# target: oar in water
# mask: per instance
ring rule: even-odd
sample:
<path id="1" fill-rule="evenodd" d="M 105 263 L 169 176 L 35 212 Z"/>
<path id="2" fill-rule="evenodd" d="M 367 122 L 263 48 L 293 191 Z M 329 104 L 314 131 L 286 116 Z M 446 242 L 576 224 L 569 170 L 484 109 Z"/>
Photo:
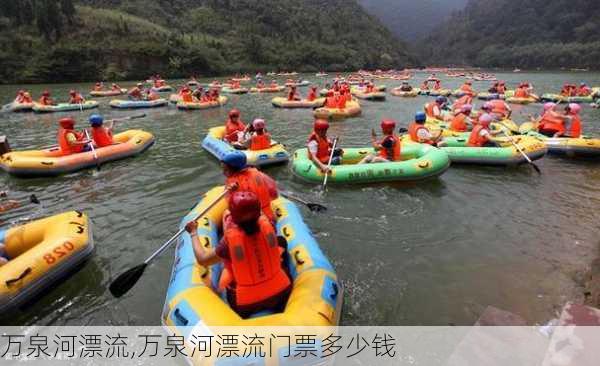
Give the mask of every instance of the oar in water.
<path id="1" fill-rule="evenodd" d="M 84 129 L 86 137 L 89 141 L 89 145 L 93 154 L 96 164 L 97 169 L 99 172 L 101 168 L 98 156 L 96 150 L 93 145 L 94 143 L 92 139 L 90 139 L 90 137 L 86 129 L 85 131 Z"/>
<path id="2" fill-rule="evenodd" d="M 109 287 L 110 292 L 114 297 L 119 298 L 129 291 L 138 281 L 143 274 L 148 265 L 157 257 L 161 254 L 185 231 L 185 227 L 182 228 L 149 257 L 142 263 L 130 269 L 123 273 L 113 281 Z M 212 202 L 203 211 L 196 215 L 192 221 L 197 220 L 206 214 L 215 206 L 231 191 L 237 189 L 237 185 L 233 185 L 228 187 Z"/>
<path id="3" fill-rule="evenodd" d="M 512 138 L 511 136 L 507 134 L 505 130 L 503 128 L 502 132 L 508 139 L 511 143 L 521 154 L 527 161 L 536 171 L 537 173 L 541 175 L 541 171 L 539 168 L 523 150 L 518 145 Z"/>
<path id="4" fill-rule="evenodd" d="M 311 211 L 316 212 L 323 212 L 327 210 L 327 207 L 323 205 L 316 203 L 309 202 L 289 193 L 285 192 L 280 192 L 280 195 L 292 201 L 294 201 L 302 204 L 308 207 Z"/>
<path id="5" fill-rule="evenodd" d="M 326 189 L 327 182 L 329 174 L 330 174 L 330 170 L 335 150 L 337 144 L 338 138 L 336 137 L 333 142 L 331 153 L 329 158 L 327 167 L 327 171 L 325 174 L 324 180 L 321 189 L 323 193 Z"/>

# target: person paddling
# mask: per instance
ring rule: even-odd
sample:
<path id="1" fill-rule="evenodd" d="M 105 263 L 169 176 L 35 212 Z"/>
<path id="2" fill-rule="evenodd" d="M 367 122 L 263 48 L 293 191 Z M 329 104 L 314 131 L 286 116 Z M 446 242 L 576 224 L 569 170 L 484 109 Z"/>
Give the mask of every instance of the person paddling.
<path id="1" fill-rule="evenodd" d="M 238 188 L 229 198 L 229 210 L 224 212 L 223 225 L 223 237 L 215 249 L 208 249 L 203 246 L 198 236 L 198 221 L 191 221 L 186 226 L 186 231 L 190 234 L 195 257 L 198 264 L 205 267 L 223 263 L 224 267 L 218 287 L 220 291 L 226 290 L 228 303 L 239 316 L 245 319 L 257 312 L 264 311 L 280 312 L 284 310 L 292 288 L 292 282 L 285 266 L 287 255 L 287 243 L 277 238 L 276 232 L 268 217 L 261 213 L 261 202 L 255 193 Z"/>
<path id="2" fill-rule="evenodd" d="M 446 97 L 442 96 L 438 96 L 435 100 L 435 102 L 430 102 L 425 105 L 425 115 L 438 121 L 444 121 L 444 118 L 442 114 L 442 110 L 446 105 L 448 101 Z"/>
<path id="3" fill-rule="evenodd" d="M 128 98 L 131 100 L 142 100 L 143 98 L 143 85 L 142 83 L 138 83 L 135 87 L 128 91 Z"/>
<path id="4" fill-rule="evenodd" d="M 497 147 L 498 145 L 493 139 L 494 134 L 497 134 L 501 132 L 500 130 L 496 131 L 490 131 L 490 124 L 493 120 L 492 116 L 488 114 L 483 114 L 479 119 L 478 123 L 474 126 L 468 139 L 467 146 L 472 147 Z"/>
<path id="5" fill-rule="evenodd" d="M 90 116 L 89 120 L 91 127 L 91 136 L 94 143 L 96 147 L 100 148 L 108 146 L 114 144 L 113 135 L 113 126 L 115 122 L 111 121 L 104 125 L 104 120 L 102 116 L 97 114 L 93 114 L 95 115 Z"/>
<path id="6" fill-rule="evenodd" d="M 42 105 L 49 106 L 54 105 L 54 101 L 52 99 L 49 91 L 48 90 L 44 90 L 46 91 L 43 91 L 42 95 L 38 101 L 38 103 Z"/>
<path id="7" fill-rule="evenodd" d="M 228 119 L 225 124 L 225 134 L 224 138 L 227 142 L 232 143 L 243 141 L 243 135 L 246 130 L 246 125 L 240 118 L 240 111 L 237 109 L 232 109 L 228 115 Z"/>
<path id="8" fill-rule="evenodd" d="M 333 141 L 328 138 L 327 135 L 329 124 L 326 120 L 319 119 L 314 122 L 312 133 L 308 136 L 307 144 L 308 158 L 318 167 L 321 172 L 326 173 L 330 171 L 327 165 L 332 154 L 331 149 L 333 145 Z M 333 157 L 331 160 L 331 165 L 340 165 L 342 162 L 343 150 L 339 149 L 335 149 L 333 152 Z"/>
<path id="9" fill-rule="evenodd" d="M 431 145 L 436 146 L 438 141 L 441 137 L 442 132 L 440 129 L 439 134 L 435 135 L 431 133 L 425 124 L 427 117 L 424 112 L 419 111 L 415 115 L 414 122 L 410 123 L 408 129 L 408 133 L 410 137 L 413 142 L 422 143 Z"/>
<path id="10" fill-rule="evenodd" d="M 82 95 L 75 90 L 70 90 L 69 95 L 69 104 L 81 104 L 85 102 L 85 100 Z"/>
<path id="11" fill-rule="evenodd" d="M 74 129 L 75 124 L 75 120 L 70 117 L 59 119 L 59 124 L 60 126 L 57 135 L 57 140 L 60 150 L 62 156 L 64 156 L 87 151 L 87 146 L 91 142 L 85 138 L 85 134 Z"/>

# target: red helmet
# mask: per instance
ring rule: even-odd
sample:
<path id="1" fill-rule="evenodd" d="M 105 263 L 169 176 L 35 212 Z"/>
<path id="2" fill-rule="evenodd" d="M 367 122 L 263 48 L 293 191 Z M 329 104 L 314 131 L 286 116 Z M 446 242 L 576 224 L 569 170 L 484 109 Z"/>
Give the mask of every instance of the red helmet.
<path id="1" fill-rule="evenodd" d="M 257 130 L 260 130 L 265 128 L 265 121 L 262 119 L 255 119 L 252 124 L 253 128 Z"/>
<path id="2" fill-rule="evenodd" d="M 240 111 L 237 109 L 232 109 L 229 113 L 229 117 L 232 118 L 241 116 L 240 115 Z"/>
<path id="3" fill-rule="evenodd" d="M 69 117 L 65 118 L 63 118 L 59 120 L 59 124 L 62 128 L 67 129 L 73 129 L 75 124 L 75 120 L 73 118 Z"/>
<path id="4" fill-rule="evenodd" d="M 74 90 L 70 90 L 69 93 L 71 95 L 75 95 L 76 93 L 76 91 Z"/>
<path id="5" fill-rule="evenodd" d="M 328 121 L 321 119 L 316 119 L 314 123 L 314 130 L 317 131 L 324 131 L 328 130 L 329 126 L 329 125 Z"/>
<path id="6" fill-rule="evenodd" d="M 229 209 L 231 213 L 232 220 L 237 224 L 255 221 L 260 217 L 261 209 L 260 201 L 255 193 L 248 191 L 235 191 L 232 195 L 229 201 Z"/>
<path id="7" fill-rule="evenodd" d="M 42 95 L 45 96 L 50 96 L 50 92 L 48 90 L 44 90 L 46 91 L 43 91 Z"/>
<path id="8" fill-rule="evenodd" d="M 381 121 L 381 128 L 384 133 L 386 133 L 393 132 L 396 126 L 396 121 L 389 119 L 385 119 Z"/>
<path id="9" fill-rule="evenodd" d="M 486 113 L 487 114 L 483 114 L 479 119 L 479 123 L 485 127 L 489 127 L 490 124 L 493 120 L 492 116 Z"/>

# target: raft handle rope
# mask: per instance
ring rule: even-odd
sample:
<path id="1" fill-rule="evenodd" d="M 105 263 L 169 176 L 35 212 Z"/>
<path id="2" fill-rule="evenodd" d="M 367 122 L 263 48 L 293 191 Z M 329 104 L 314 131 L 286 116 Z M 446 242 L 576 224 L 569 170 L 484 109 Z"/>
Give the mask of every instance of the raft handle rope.
<path id="1" fill-rule="evenodd" d="M 182 325 L 187 326 L 189 322 L 187 318 L 186 318 L 181 314 L 179 309 L 177 307 L 174 312 L 174 316 L 178 321 L 182 323 Z"/>
<path id="2" fill-rule="evenodd" d="M 306 262 L 300 258 L 300 251 L 298 250 L 297 249 L 294 253 L 294 258 L 298 265 L 302 265 Z"/>
<path id="3" fill-rule="evenodd" d="M 6 286 L 10 286 L 17 282 L 18 282 L 24 279 L 27 275 L 31 274 L 32 270 L 29 266 L 23 273 L 16 278 L 5 281 Z"/>

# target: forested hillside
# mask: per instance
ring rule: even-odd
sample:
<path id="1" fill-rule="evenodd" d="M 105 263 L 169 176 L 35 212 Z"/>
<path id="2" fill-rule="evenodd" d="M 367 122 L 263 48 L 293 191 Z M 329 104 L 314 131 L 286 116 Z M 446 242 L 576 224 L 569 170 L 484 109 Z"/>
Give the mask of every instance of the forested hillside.
<path id="1" fill-rule="evenodd" d="M 600 2 L 593 0 L 470 0 L 464 11 L 455 15 L 433 33 L 424 44 L 422 57 L 426 63 L 433 64 L 456 64 L 494 67 L 545 68 L 587 68 L 600 69 Z"/>
<path id="2" fill-rule="evenodd" d="M 361 5 L 363 5 L 367 11 L 376 16 L 397 36 L 408 41 L 414 42 L 427 35 L 437 26 L 443 23 L 454 11 L 462 9 L 468 0 L 421 0 L 417 1 L 413 0 L 360 0 Z"/>
<path id="3" fill-rule="evenodd" d="M 415 59 L 397 39 L 374 17 L 366 13 L 355 0 L 85 0 L 13 0 L 0 1 L 0 81 L 7 82 L 74 81 L 104 79 L 140 79 L 152 72 L 171 77 L 181 77 L 196 74 L 208 75 L 263 70 L 286 70 L 313 71 L 321 69 L 336 70 L 401 67 L 415 65 Z"/>

